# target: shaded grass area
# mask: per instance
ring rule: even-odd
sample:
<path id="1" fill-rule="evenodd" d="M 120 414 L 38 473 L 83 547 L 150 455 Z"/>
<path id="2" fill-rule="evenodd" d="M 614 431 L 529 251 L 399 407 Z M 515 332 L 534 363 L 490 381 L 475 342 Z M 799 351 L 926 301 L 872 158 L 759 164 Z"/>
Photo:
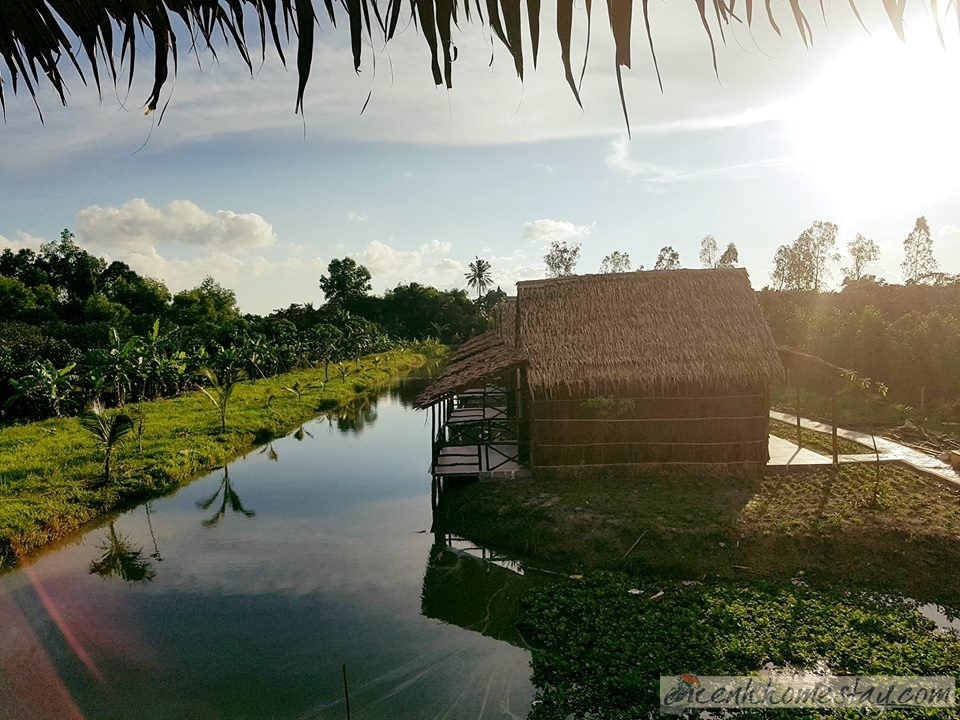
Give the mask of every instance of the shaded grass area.
<path id="1" fill-rule="evenodd" d="M 891 427 L 900 425 L 913 414 L 913 409 L 907 406 L 893 403 L 883 397 L 867 394 L 855 389 L 851 386 L 837 394 L 837 422 L 840 427 L 862 430 Z M 832 416 L 832 402 L 830 396 L 804 388 L 800 392 L 799 404 L 801 416 L 829 423 Z M 795 389 L 775 386 L 771 390 L 771 400 L 773 408 L 796 415 L 797 395 Z"/>
<path id="2" fill-rule="evenodd" d="M 493 480 L 447 488 L 437 509 L 437 529 L 453 533 L 550 569 L 582 573 L 598 570 L 617 570 L 639 575 L 691 580 L 791 579 L 801 573 L 809 583 L 827 587 L 836 585 L 894 592 L 955 607 L 960 606 L 960 579 L 951 570 L 960 560 L 960 491 L 897 466 L 882 466 L 879 481 L 874 466 L 846 465 L 836 474 L 829 468 L 792 475 L 773 475 L 761 478 L 705 478 L 649 475 L 632 478 L 611 471 L 566 479 Z"/>
<path id="3" fill-rule="evenodd" d="M 533 679 L 540 692 L 529 716 L 536 720 L 560 720 L 570 717 L 621 720 L 659 717 L 659 677 L 692 673 L 700 676 L 753 674 L 767 667 L 814 668 L 833 674 L 955 676 L 960 665 L 960 638 L 951 633 L 941 633 L 911 605 L 901 600 L 848 592 L 813 590 L 803 586 L 766 582 L 748 584 L 689 584 L 653 579 L 636 580 L 620 574 L 602 573 L 580 581 L 554 584 L 534 591 L 527 598 L 519 627 L 537 647 L 533 656 Z M 852 709 L 822 711 L 766 709 L 732 713 L 738 717 L 804 718 L 855 718 L 863 716 Z M 883 717 L 960 717 L 956 710 L 926 710 L 906 712 L 887 711 Z"/>
<path id="4" fill-rule="evenodd" d="M 475 542 L 519 557 L 534 565 L 573 574 L 575 578 L 536 588 L 526 596 L 519 624 L 521 635 L 533 646 L 532 667 L 538 697 L 529 717 L 539 720 L 585 717 L 623 720 L 659 716 L 658 677 L 683 673 L 737 675 L 756 673 L 769 664 L 837 673 L 955 676 L 960 665 L 960 637 L 940 631 L 917 611 L 920 602 L 960 608 L 960 583 L 952 570 L 960 559 L 960 491 L 896 466 L 883 466 L 879 480 L 874 467 L 851 465 L 787 476 L 715 478 L 590 473 L 578 478 L 486 481 L 447 487 L 439 503 L 435 529 L 468 537 Z M 745 717 L 856 718 L 856 710 L 818 711 L 744 711 Z M 960 717 L 956 712 L 886 712 L 885 717 Z"/>
<path id="5" fill-rule="evenodd" d="M 832 458 L 832 436 L 827 434 L 801 427 L 801 439 L 802 447 Z M 798 440 L 796 426 L 776 420 L 771 418 L 769 424 L 769 434 L 788 440 L 794 443 Z M 870 447 L 837 436 L 838 454 L 865 454 L 873 451 Z"/>
<path id="6" fill-rule="evenodd" d="M 364 358 L 358 363 L 349 363 L 349 374 L 343 379 L 338 372 L 325 382 L 323 371 L 310 369 L 237 385 L 228 407 L 226 432 L 220 432 L 219 412 L 205 395 L 198 391 L 145 404 L 142 451 L 133 435 L 114 454 L 113 480 L 104 487 L 97 487 L 104 463 L 90 434 L 82 429 L 77 418 L 52 419 L 21 426 L 0 429 L 0 565 L 74 530 L 87 521 L 130 502 L 165 492 L 254 446 L 286 433 L 323 412 L 335 410 L 360 394 L 382 387 L 400 374 L 424 364 L 424 356 L 404 350 Z"/>

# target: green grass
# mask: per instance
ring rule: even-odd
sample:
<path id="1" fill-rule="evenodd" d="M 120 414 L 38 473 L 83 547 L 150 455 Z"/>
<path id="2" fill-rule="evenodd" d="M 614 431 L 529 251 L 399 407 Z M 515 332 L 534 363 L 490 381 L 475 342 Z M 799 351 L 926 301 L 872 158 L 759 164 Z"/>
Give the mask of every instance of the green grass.
<path id="1" fill-rule="evenodd" d="M 750 478 L 703 478 L 649 475 L 630 478 L 615 472 L 585 474 L 582 478 L 558 479 L 493 480 L 446 488 L 438 509 L 437 528 L 516 556 L 541 567 L 573 573 L 609 570 L 683 580 L 780 578 L 788 580 L 800 573 L 812 584 L 825 587 L 838 585 L 893 592 L 960 608 L 960 578 L 949 569 L 960 565 L 960 491 L 954 486 L 938 483 L 897 466 L 885 465 L 878 484 L 874 466 L 849 465 L 834 474 L 830 468 L 800 474 Z"/>
<path id="2" fill-rule="evenodd" d="M 801 439 L 802 447 L 824 455 L 832 457 L 832 439 L 831 435 L 801 427 Z M 796 426 L 783 422 L 771 419 L 769 425 L 769 434 L 797 443 L 797 438 Z M 872 449 L 862 444 L 838 437 L 838 454 L 863 454 L 872 452 Z"/>
<path id="3" fill-rule="evenodd" d="M 527 598 L 519 627 L 533 646 L 533 680 L 539 693 L 530 715 L 531 720 L 560 720 L 571 717 L 601 720 L 632 720 L 661 717 L 659 710 L 659 677 L 692 673 L 700 676 L 756 674 L 770 663 L 777 668 L 812 669 L 820 667 L 832 674 L 956 676 L 960 661 L 960 637 L 941 632 L 912 605 L 897 599 L 854 592 L 816 590 L 793 584 L 762 582 L 728 584 L 680 582 L 603 573 L 575 582 L 557 583 L 534 590 Z M 737 717 L 804 718 L 862 718 L 855 710 L 767 710 L 742 711 Z M 923 710 L 909 715 L 894 710 L 883 713 L 886 718 L 920 717 L 959 718 L 957 710 Z"/>
<path id="4" fill-rule="evenodd" d="M 72 531 L 84 523 L 135 500 L 162 494 L 266 440 L 285 434 L 320 413 L 333 410 L 361 394 L 382 386 L 400 374 L 423 364 L 424 356 L 402 350 L 364 358 L 359 364 L 351 363 L 345 380 L 331 367 L 329 382 L 323 382 L 323 370 L 307 370 L 238 385 L 228 406 L 227 432 L 220 432 L 218 411 L 205 395 L 198 391 L 145 404 L 142 453 L 134 436 L 129 436 L 114 457 L 113 481 L 104 487 L 97 487 L 103 463 L 94 441 L 75 418 L 56 419 L 0 429 L 0 566 Z M 299 397 L 283 389 L 297 383 L 304 389 Z"/>

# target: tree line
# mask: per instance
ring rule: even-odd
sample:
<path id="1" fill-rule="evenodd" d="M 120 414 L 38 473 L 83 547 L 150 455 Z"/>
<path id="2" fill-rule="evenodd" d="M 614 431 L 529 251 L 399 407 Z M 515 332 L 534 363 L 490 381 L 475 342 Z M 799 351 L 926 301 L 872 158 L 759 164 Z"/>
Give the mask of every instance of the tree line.
<path id="1" fill-rule="evenodd" d="M 484 329 L 488 310 L 503 293 L 492 289 L 474 303 L 464 290 L 442 291 L 415 283 L 400 285 L 378 297 L 370 294 L 369 272 L 349 258 L 332 261 L 319 283 L 328 301 L 320 307 L 298 303 L 263 316 L 240 313 L 235 293 L 208 276 L 199 286 L 173 294 L 161 281 L 139 274 L 121 261 L 108 262 L 82 249 L 69 229 L 39 249 L 4 250 L 0 255 L 0 421 L 7 423 L 81 413 L 86 408 L 118 407 L 180 393 L 189 388 L 203 388 L 215 403 L 225 403 L 231 386 L 239 380 L 265 378 L 309 365 L 322 368 L 324 377 L 349 371 L 347 360 L 429 338 L 456 344 Z"/>
<path id="2" fill-rule="evenodd" d="M 574 274 L 579 262 L 581 245 L 579 241 L 565 240 L 553 240 L 544 258 L 544 263 L 547 277 L 561 277 Z M 735 244 L 731 242 L 721 252 L 715 236 L 707 235 L 702 239 L 699 256 L 702 268 L 731 268 L 736 266 L 739 261 L 739 253 Z M 634 270 L 629 252 L 619 250 L 615 250 L 602 258 L 599 274 L 629 272 Z M 681 266 L 679 253 L 671 246 L 664 246 L 659 250 L 652 270 L 678 270 Z M 639 271 L 646 269 L 642 264 L 635 269 Z"/>
<path id="3" fill-rule="evenodd" d="M 827 221 L 815 221 L 799 235 L 793 243 L 779 246 L 776 251 L 771 279 L 773 289 L 818 292 L 828 287 L 833 271 L 842 258 L 837 249 L 838 225 Z M 904 284 L 924 284 L 945 285 L 960 282 L 960 276 L 941 272 L 933 253 L 933 238 L 926 218 L 922 216 L 916 220 L 913 230 L 903 240 L 904 258 L 900 265 Z M 858 233 L 847 245 L 847 264 L 841 268 L 842 276 L 841 286 L 845 286 L 866 280 L 873 283 L 882 282 L 874 275 L 866 273 L 866 267 L 880 259 L 880 248 L 874 240 Z"/>

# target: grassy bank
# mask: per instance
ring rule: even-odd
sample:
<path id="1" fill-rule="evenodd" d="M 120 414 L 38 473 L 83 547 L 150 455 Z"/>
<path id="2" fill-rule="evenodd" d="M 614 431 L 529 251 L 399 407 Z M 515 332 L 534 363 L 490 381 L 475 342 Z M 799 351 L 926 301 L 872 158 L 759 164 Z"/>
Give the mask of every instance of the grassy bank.
<path id="1" fill-rule="evenodd" d="M 960 607 L 960 581 L 950 569 L 960 562 L 960 491 L 895 466 L 884 466 L 878 483 L 874 466 L 842 466 L 837 476 L 828 468 L 798 475 L 751 478 L 708 478 L 653 476 L 626 478 L 614 472 L 564 480 L 495 480 L 447 488 L 436 516 L 439 528 L 551 569 L 580 573 L 609 570 L 684 580 L 790 579 L 802 575 L 810 584 L 858 586 Z"/>
<path id="2" fill-rule="evenodd" d="M 409 351 L 395 351 L 348 364 L 349 374 L 344 378 L 332 367 L 329 381 L 324 382 L 323 370 L 307 370 L 238 385 L 228 405 L 226 433 L 220 431 L 220 415 L 207 396 L 199 391 L 144 404 L 142 451 L 135 436 L 129 436 L 114 456 L 113 481 L 98 488 L 103 459 L 94 442 L 76 418 L 54 419 L 0 430 L 0 565 L 70 532 L 91 519 L 134 500 L 167 492 L 181 483 L 227 461 L 256 444 L 288 432 L 322 412 L 333 410 L 361 394 L 383 386 L 400 374 L 423 364 L 424 357 Z"/>

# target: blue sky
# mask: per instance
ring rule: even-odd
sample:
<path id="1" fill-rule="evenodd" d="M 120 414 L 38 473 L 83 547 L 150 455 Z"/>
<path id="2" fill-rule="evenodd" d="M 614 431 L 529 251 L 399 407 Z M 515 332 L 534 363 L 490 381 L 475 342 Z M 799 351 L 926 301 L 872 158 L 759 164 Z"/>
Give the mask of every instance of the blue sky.
<path id="1" fill-rule="evenodd" d="M 845 3 L 828 12 L 829 30 L 814 16 L 815 46 L 806 50 L 784 16 L 782 39 L 761 25 L 736 29 L 719 52 L 720 82 L 716 78 L 695 9 L 660 3 L 651 5 L 665 92 L 658 90 L 640 26 L 634 32 L 634 66 L 625 79 L 634 139 L 627 141 L 611 68 L 612 50 L 599 11 L 584 88 L 584 112 L 577 107 L 562 81 L 555 39 L 544 33 L 539 70 L 520 84 L 504 52 L 498 49 L 491 69 L 489 39 L 469 25 L 462 28 L 452 93 L 432 87 L 423 41 L 410 30 L 390 47 L 393 75 L 382 53 L 376 70 L 355 75 L 339 36 L 321 33 L 304 118 L 292 114 L 296 77 L 270 58 L 252 81 L 240 62 L 225 54 L 217 66 L 204 57 L 202 72 L 183 57 L 172 103 L 160 127 L 138 110 L 147 77 L 141 76 L 124 106 L 110 89 L 101 101 L 75 81 L 69 109 L 42 97 L 46 124 L 41 126 L 27 96 L 8 102 L 8 122 L 0 131 L 0 246 L 33 246 L 70 226 L 87 248 L 164 280 L 175 291 L 196 285 L 208 272 L 236 291 L 244 311 L 263 312 L 294 302 L 323 302 L 316 280 L 332 257 L 351 255 L 370 267 L 378 291 L 410 279 L 445 287 L 463 286 L 464 267 L 477 253 L 490 260 L 504 290 L 517 280 L 541 276 L 544 248 L 552 238 L 582 241 L 581 272 L 596 271 L 604 254 L 617 249 L 629 252 L 634 264 L 651 266 L 661 245 L 675 246 L 685 266 L 696 266 L 699 242 L 706 233 L 736 244 L 757 288 L 767 283 L 776 246 L 791 241 L 815 218 L 839 224 L 841 248 L 860 231 L 881 245 L 882 258 L 870 271 L 898 280 L 901 243 L 920 213 L 929 219 L 942 270 L 960 273 L 960 141 L 955 130 L 960 110 L 960 42 L 954 21 L 945 21 L 946 49 L 939 47 L 925 10 L 907 19 L 907 44 L 899 43 L 883 16 L 866 14 L 869 34 L 860 29 Z M 374 99 L 362 117 L 359 111 L 371 87 Z"/>

